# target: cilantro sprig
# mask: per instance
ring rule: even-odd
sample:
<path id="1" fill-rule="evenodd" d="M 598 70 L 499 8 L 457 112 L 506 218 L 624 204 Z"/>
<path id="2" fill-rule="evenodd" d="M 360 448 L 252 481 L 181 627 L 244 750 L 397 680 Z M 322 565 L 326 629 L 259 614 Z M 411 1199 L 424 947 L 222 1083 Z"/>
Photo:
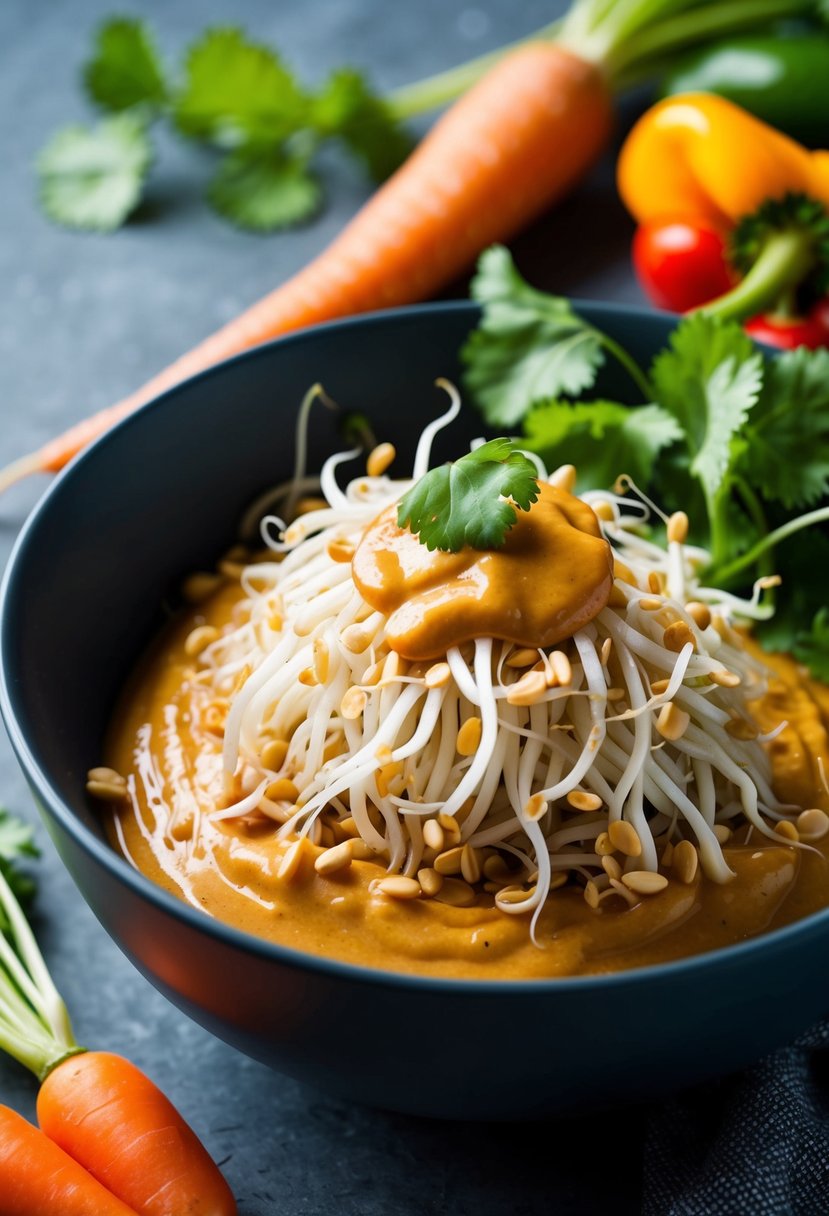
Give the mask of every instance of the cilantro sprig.
<path id="1" fill-rule="evenodd" d="M 500 548 L 517 519 L 517 510 L 527 511 L 539 497 L 538 473 L 534 464 L 507 438 L 498 438 L 484 444 L 455 461 L 432 469 L 413 486 L 402 499 L 398 508 L 398 525 L 402 528 L 408 527 L 429 550 L 456 552 L 467 546 L 481 550 Z"/>
<path id="2" fill-rule="evenodd" d="M 106 115 L 97 125 L 63 127 L 44 148 L 37 161 L 41 201 L 48 217 L 67 227 L 105 231 L 119 227 L 135 210 L 143 198 L 153 158 L 153 126 L 164 119 L 181 135 L 212 150 L 218 161 L 205 193 L 216 212 L 242 228 L 269 232 L 308 220 L 320 209 L 325 191 L 313 162 L 324 145 L 333 141 L 344 147 L 378 182 L 390 174 L 412 147 L 391 106 L 372 90 L 365 78 L 353 69 L 337 69 L 316 90 L 305 87 L 273 48 L 250 40 L 240 28 L 208 28 L 190 47 L 179 71 L 170 70 L 160 56 L 150 29 L 139 19 L 119 18 L 105 22 L 97 32 L 92 55 L 81 74 L 88 99 Z"/>
<path id="3" fill-rule="evenodd" d="M 33 897 L 36 883 L 28 873 L 20 868 L 19 861 L 39 857 L 39 850 L 34 842 L 32 827 L 0 807 L 0 872 L 8 883 L 19 902 L 25 904 Z M 1 911 L 0 911 L 0 932 L 4 928 Z"/>
<path id="4" fill-rule="evenodd" d="M 735 322 L 701 313 L 683 319 L 647 369 L 638 368 L 631 356 L 573 312 L 568 302 L 532 289 L 521 277 L 503 248 L 484 255 L 472 291 L 482 306 L 482 319 L 463 350 L 466 388 L 489 422 L 524 428 L 519 446 L 538 453 L 548 465 L 575 463 L 580 487 L 609 487 L 625 472 L 667 511 L 685 510 L 692 520 L 693 540 L 711 552 L 711 566 L 703 575 L 709 583 L 745 593 L 757 577 L 777 572 L 782 576 L 773 619 L 758 630 L 770 646 L 793 651 L 818 677 L 829 680 L 829 493 L 829 351 L 799 349 L 766 359 Z M 631 395 L 635 403 L 582 398 L 598 386 L 605 353 L 622 363 L 640 392 Z"/>

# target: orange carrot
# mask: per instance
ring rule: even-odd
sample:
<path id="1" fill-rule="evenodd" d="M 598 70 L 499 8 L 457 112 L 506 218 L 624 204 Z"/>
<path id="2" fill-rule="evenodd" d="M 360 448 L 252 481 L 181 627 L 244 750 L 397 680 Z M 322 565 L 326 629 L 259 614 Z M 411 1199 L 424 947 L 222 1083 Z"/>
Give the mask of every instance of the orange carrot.
<path id="1" fill-rule="evenodd" d="M 135 1211 L 108 1191 L 80 1165 L 35 1127 L 11 1109 L 0 1105 L 0 1216 L 136 1216 Z"/>
<path id="2" fill-rule="evenodd" d="M 0 868 L 0 1047 L 30 1069 L 42 1083 L 37 1103 L 40 1132 L 7 1111 L 5 1118 L 10 1129 L 22 1122 L 17 1135 L 32 1163 L 17 1173 L 11 1164 L 3 1124 L 0 1120 L 0 1216 L 168 1216 L 236 1216 L 235 1202 L 217 1166 L 171 1103 L 146 1076 L 120 1056 L 89 1052 L 77 1045 L 64 1002 L 54 986 L 29 925 L 6 878 Z M 55 1196 L 66 1178 L 67 1195 L 86 1178 L 90 1195 L 106 1189 L 112 1203 L 72 1207 L 68 1199 L 29 1207 L 40 1193 L 28 1174 L 54 1178 Z M 5 1196 L 20 1192 L 22 1206 L 5 1205 Z M 66 1175 L 65 1160 L 74 1168 Z"/>
<path id="3" fill-rule="evenodd" d="M 481 249 L 509 237 L 567 191 L 594 162 L 608 139 L 612 122 L 611 98 L 601 69 L 554 43 L 531 42 L 508 54 L 445 113 L 398 172 L 387 181 L 327 249 L 299 273 L 193 349 L 130 396 L 76 426 L 37 452 L 0 471 L 0 490 L 33 471 L 57 471 L 85 445 L 144 402 L 198 372 L 263 341 L 321 321 L 423 300 L 469 266 Z"/>
<path id="4" fill-rule="evenodd" d="M 118 1055 L 102 1052 L 87 1052 L 67 1058 L 47 1075 L 37 1098 L 38 1123 L 47 1137 L 83 1166 L 93 1178 L 142 1216 L 235 1216 L 236 1206 L 226 1182 L 195 1134 L 165 1095 L 136 1067 Z"/>

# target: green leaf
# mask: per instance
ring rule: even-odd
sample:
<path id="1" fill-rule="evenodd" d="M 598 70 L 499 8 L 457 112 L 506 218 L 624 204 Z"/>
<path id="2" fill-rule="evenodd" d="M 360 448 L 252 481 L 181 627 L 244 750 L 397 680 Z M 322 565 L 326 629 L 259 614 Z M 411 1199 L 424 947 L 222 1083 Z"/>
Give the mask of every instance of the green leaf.
<path id="1" fill-rule="evenodd" d="M 248 41 L 242 30 L 234 28 L 215 28 L 207 31 L 191 48 L 187 58 L 185 84 L 174 105 L 175 122 L 184 134 L 230 148 L 253 144 L 273 147 L 300 128 L 307 120 L 308 100 L 291 73 L 271 49 Z"/>
<path id="2" fill-rule="evenodd" d="M 39 857 L 39 850 L 34 842 L 32 827 L 0 807 L 0 870 L 20 903 L 26 903 L 34 895 L 35 883 L 31 876 L 19 869 L 18 862 L 22 859 Z M 4 928 L 4 918 L 0 911 L 0 928 Z"/>
<path id="3" fill-rule="evenodd" d="M 401 528 L 408 526 L 428 548 L 456 552 L 467 546 L 482 550 L 498 548 L 517 519 L 516 508 L 527 511 L 540 494 L 535 465 L 507 439 L 499 438 L 486 443 L 454 462 L 431 470 L 402 498 L 398 510 L 398 523 Z"/>
<path id="4" fill-rule="evenodd" d="M 789 509 L 811 505 L 829 492 L 829 352 L 825 349 L 811 351 L 801 347 L 768 361 L 763 388 L 746 429 L 746 442 L 740 453 L 739 466 L 745 477 L 758 487 L 766 498 L 779 501 Z"/>
<path id="5" fill-rule="evenodd" d="M 650 484 L 656 459 L 663 450 L 682 437 L 681 427 L 673 417 L 655 404 L 631 407 L 608 401 L 577 403 L 554 401 L 536 405 L 525 420 L 526 447 L 538 453 L 550 467 L 564 463 L 573 463 L 578 471 L 579 489 L 610 488 L 621 473 L 628 473 L 642 488 Z"/>
<path id="6" fill-rule="evenodd" d="M 697 313 L 683 320 L 671 335 L 669 347 L 654 358 L 651 374 L 657 400 L 679 423 L 684 433 L 692 473 L 701 481 L 708 497 L 713 499 L 723 486 L 732 460 L 732 440 L 743 425 L 760 392 L 763 370 L 762 358 L 738 324 Z"/>
<path id="7" fill-rule="evenodd" d="M 104 109 L 117 112 L 141 105 L 157 109 L 165 105 L 168 95 L 162 65 L 148 27 L 138 19 L 116 18 L 103 24 L 97 32 L 93 57 L 84 68 L 84 81 L 90 97 Z"/>
<path id="8" fill-rule="evenodd" d="M 67 227 L 108 231 L 119 227 L 138 204 L 152 159 L 152 151 L 144 123 L 137 115 L 126 113 L 103 120 L 95 128 L 67 127 L 58 132 L 42 150 L 37 163 L 41 203 L 46 214 L 54 221 Z"/>
<path id="9" fill-rule="evenodd" d="M 775 572 L 781 576 L 782 584 L 775 594 L 775 612 L 771 620 L 759 624 L 755 629 L 764 646 L 771 650 L 792 651 L 799 637 L 804 634 L 804 628 L 826 605 L 828 596 L 824 572 L 829 570 L 829 537 L 824 529 L 812 527 L 792 535 L 774 550 L 773 564 Z M 783 514 L 781 521 L 789 517 Z"/>
<path id="10" fill-rule="evenodd" d="M 808 667 L 812 675 L 825 683 L 829 684 L 829 609 L 822 607 L 815 616 L 810 629 L 797 635 L 793 649 L 794 656 Z"/>
<path id="11" fill-rule="evenodd" d="M 209 188 L 209 199 L 217 211 L 240 227 L 262 232 L 283 228 L 305 221 L 317 212 L 321 203 L 322 194 L 318 181 L 310 174 L 304 161 L 289 159 L 277 152 L 259 152 L 242 149 L 227 156 L 222 163 Z"/>
<path id="12" fill-rule="evenodd" d="M 322 135 L 338 137 L 363 161 L 372 177 L 378 181 L 384 180 L 406 159 L 414 143 L 394 116 L 388 105 L 372 91 L 364 77 L 357 71 L 345 68 L 334 71 L 326 82 L 321 92 L 313 101 L 310 116 L 311 125 Z"/>
<path id="13" fill-rule="evenodd" d="M 599 367 L 604 360 L 601 335 L 574 313 L 567 300 L 542 293 L 530 287 L 517 271 L 507 249 L 496 245 L 482 254 L 471 288 L 473 297 L 483 305 L 483 317 L 460 353 L 466 367 L 465 384 L 491 425 L 514 427 L 521 421 L 536 401 L 578 394 L 593 384 Z"/>

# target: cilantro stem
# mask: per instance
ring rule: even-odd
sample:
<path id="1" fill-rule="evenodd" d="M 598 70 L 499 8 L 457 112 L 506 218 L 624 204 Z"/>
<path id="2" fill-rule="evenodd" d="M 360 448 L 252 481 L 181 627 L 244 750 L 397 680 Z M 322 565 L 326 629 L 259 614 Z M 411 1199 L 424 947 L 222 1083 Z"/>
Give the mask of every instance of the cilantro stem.
<path id="1" fill-rule="evenodd" d="M 713 562 L 710 577 L 719 584 L 726 583 L 759 561 L 766 552 L 772 550 L 778 543 L 799 531 L 818 523 L 829 520 L 829 507 L 821 507 L 790 520 L 766 535 L 744 554 L 724 566 L 719 567 Z"/>
<path id="2" fill-rule="evenodd" d="M 755 526 L 762 537 L 769 531 L 766 519 L 760 500 L 751 487 L 742 477 L 733 477 L 733 484 Z M 771 551 L 762 554 L 759 560 L 760 575 L 771 575 L 774 571 Z"/>
<path id="3" fill-rule="evenodd" d="M 648 379 L 634 359 L 617 342 L 598 330 L 593 330 L 604 347 L 628 373 L 631 378 L 643 394 L 645 401 L 651 401 L 654 396 L 653 389 Z"/>
<path id="4" fill-rule="evenodd" d="M 773 233 L 769 236 L 760 254 L 743 279 L 731 290 L 698 310 L 710 316 L 742 320 L 763 312 L 774 306 L 779 298 L 801 281 L 816 264 L 815 240 L 812 234 L 803 229 L 793 228 Z"/>

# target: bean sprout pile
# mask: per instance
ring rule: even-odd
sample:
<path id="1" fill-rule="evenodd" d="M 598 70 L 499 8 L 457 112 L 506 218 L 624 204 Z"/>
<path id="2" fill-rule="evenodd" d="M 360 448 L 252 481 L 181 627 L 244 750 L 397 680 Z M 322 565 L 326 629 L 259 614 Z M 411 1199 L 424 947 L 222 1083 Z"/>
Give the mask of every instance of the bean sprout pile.
<path id="1" fill-rule="evenodd" d="M 762 584 L 747 601 L 700 582 L 708 554 L 687 543 L 687 519 L 679 513 L 666 520 L 667 542 L 657 544 L 658 509 L 627 483 L 581 496 L 596 512 L 617 561 L 610 602 L 589 625 L 550 653 L 482 637 L 428 663 L 409 663 L 387 647 L 383 615 L 366 605 L 352 580 L 350 560 L 366 527 L 429 469 L 432 439 L 458 412 L 458 401 L 421 435 L 410 480 L 393 480 L 370 457 L 367 472 L 340 489 L 336 468 L 357 453 L 343 452 L 326 461 L 319 482 L 326 505 L 299 515 L 289 525 L 269 514 L 261 528 L 270 555 L 243 569 L 244 623 L 230 626 L 199 655 L 200 679 L 228 703 L 223 756 L 229 796 L 213 817 L 228 820 L 257 812 L 277 821 L 281 834 L 355 846 L 409 882 L 408 892 L 468 904 L 487 892 L 504 914 L 532 913 L 532 931 L 547 898 L 558 886 L 578 884 L 592 908 L 615 896 L 630 905 L 667 885 L 666 870 L 679 881 L 693 882 L 698 869 L 719 884 L 733 877 L 721 846 L 738 827 L 781 841 L 774 826 L 793 814 L 772 792 L 770 763 L 749 707 L 765 690 L 766 668 L 749 653 L 733 621 L 763 616 Z M 539 464 L 539 478 L 572 486 L 570 465 L 551 475 Z"/>

